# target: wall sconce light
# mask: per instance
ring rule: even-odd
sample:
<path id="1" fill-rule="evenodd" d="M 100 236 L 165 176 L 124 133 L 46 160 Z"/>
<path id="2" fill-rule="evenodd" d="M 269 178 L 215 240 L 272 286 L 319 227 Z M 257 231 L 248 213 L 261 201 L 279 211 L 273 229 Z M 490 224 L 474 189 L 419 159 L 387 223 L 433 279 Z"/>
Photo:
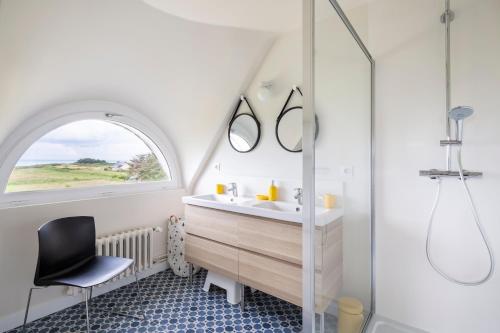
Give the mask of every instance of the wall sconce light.
<path id="1" fill-rule="evenodd" d="M 273 83 L 272 81 L 263 81 L 260 83 L 260 87 L 258 88 L 257 95 L 258 99 L 263 102 L 267 100 L 271 97 L 272 93 L 272 89 Z"/>

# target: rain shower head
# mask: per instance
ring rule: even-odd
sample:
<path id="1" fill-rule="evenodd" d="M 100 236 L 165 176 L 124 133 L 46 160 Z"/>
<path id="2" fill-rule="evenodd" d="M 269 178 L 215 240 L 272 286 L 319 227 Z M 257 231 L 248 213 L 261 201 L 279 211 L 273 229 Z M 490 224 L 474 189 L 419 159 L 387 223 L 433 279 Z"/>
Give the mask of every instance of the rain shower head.
<path id="1" fill-rule="evenodd" d="M 468 106 L 459 106 L 449 110 L 448 114 L 449 118 L 458 121 L 462 120 L 472 115 L 474 112 L 473 108 Z"/>
<path id="2" fill-rule="evenodd" d="M 473 108 L 468 106 L 459 106 L 449 110 L 448 115 L 449 119 L 451 119 L 455 121 L 456 127 L 456 140 L 461 142 L 463 139 L 463 120 L 468 117 L 472 115 L 474 112 Z"/>

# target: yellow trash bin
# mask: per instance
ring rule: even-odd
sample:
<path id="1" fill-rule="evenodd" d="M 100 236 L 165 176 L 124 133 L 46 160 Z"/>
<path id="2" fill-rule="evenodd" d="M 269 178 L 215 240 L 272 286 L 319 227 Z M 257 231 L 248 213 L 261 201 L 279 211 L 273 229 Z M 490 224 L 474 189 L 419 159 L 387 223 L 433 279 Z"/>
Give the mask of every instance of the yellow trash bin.
<path id="1" fill-rule="evenodd" d="M 338 333 L 359 333 L 362 327 L 363 322 L 364 318 L 363 313 L 363 307 L 362 303 L 358 300 L 354 298 L 348 297 L 343 297 L 338 300 L 339 311 L 338 312 Z"/>

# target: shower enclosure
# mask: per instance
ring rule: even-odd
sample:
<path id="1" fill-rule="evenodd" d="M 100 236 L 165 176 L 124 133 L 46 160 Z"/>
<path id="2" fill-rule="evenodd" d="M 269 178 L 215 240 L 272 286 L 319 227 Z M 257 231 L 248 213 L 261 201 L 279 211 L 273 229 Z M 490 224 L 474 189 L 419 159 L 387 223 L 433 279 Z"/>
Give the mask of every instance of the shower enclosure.
<path id="1" fill-rule="evenodd" d="M 353 8 L 346 14 L 336 0 L 303 0 L 303 78 L 304 98 L 303 135 L 303 177 L 304 199 L 303 252 L 303 332 L 347 332 L 360 331 L 374 310 L 373 260 L 373 106 L 374 61 L 356 29 L 364 29 L 367 23 L 362 13 Z M 342 224 L 342 249 L 334 249 L 342 258 L 342 281 L 340 290 L 331 291 L 325 290 L 318 281 L 314 263 L 319 259 L 314 255 L 320 241 L 315 235 L 315 207 L 322 205 L 321 199 L 326 193 L 337 196 L 337 208 L 343 209 Z M 335 300 L 326 307 L 320 306 L 324 293 L 334 292 Z M 315 117 L 318 117 L 321 131 L 315 139 Z"/>

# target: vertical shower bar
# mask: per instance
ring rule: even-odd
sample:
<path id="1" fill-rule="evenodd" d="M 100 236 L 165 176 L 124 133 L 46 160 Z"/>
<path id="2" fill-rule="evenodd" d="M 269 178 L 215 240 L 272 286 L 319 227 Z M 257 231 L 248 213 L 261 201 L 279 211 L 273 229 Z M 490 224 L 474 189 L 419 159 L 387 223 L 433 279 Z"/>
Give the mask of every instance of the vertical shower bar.
<path id="1" fill-rule="evenodd" d="M 451 130 L 450 121 L 448 113 L 451 107 L 451 77 L 450 42 L 450 24 L 453 19 L 453 12 L 450 11 L 450 0 L 445 0 L 445 11 L 441 17 L 441 22 L 445 24 L 445 67 L 446 75 L 445 73 L 446 85 L 445 107 L 446 125 L 446 138 L 449 142 L 451 139 Z M 446 152 L 446 170 L 449 171 L 451 170 L 451 145 L 447 145 Z"/>
<path id="2" fill-rule="evenodd" d="M 302 253 L 302 296 L 303 301 L 302 320 L 302 332 L 307 333 L 315 332 L 315 243 L 314 235 L 315 223 L 315 149 L 314 145 L 315 131 L 315 105 L 314 101 L 315 95 L 314 89 L 315 77 L 314 53 L 315 43 L 315 0 L 303 0 L 303 86 L 304 90 L 303 119 L 303 198 Z"/>

